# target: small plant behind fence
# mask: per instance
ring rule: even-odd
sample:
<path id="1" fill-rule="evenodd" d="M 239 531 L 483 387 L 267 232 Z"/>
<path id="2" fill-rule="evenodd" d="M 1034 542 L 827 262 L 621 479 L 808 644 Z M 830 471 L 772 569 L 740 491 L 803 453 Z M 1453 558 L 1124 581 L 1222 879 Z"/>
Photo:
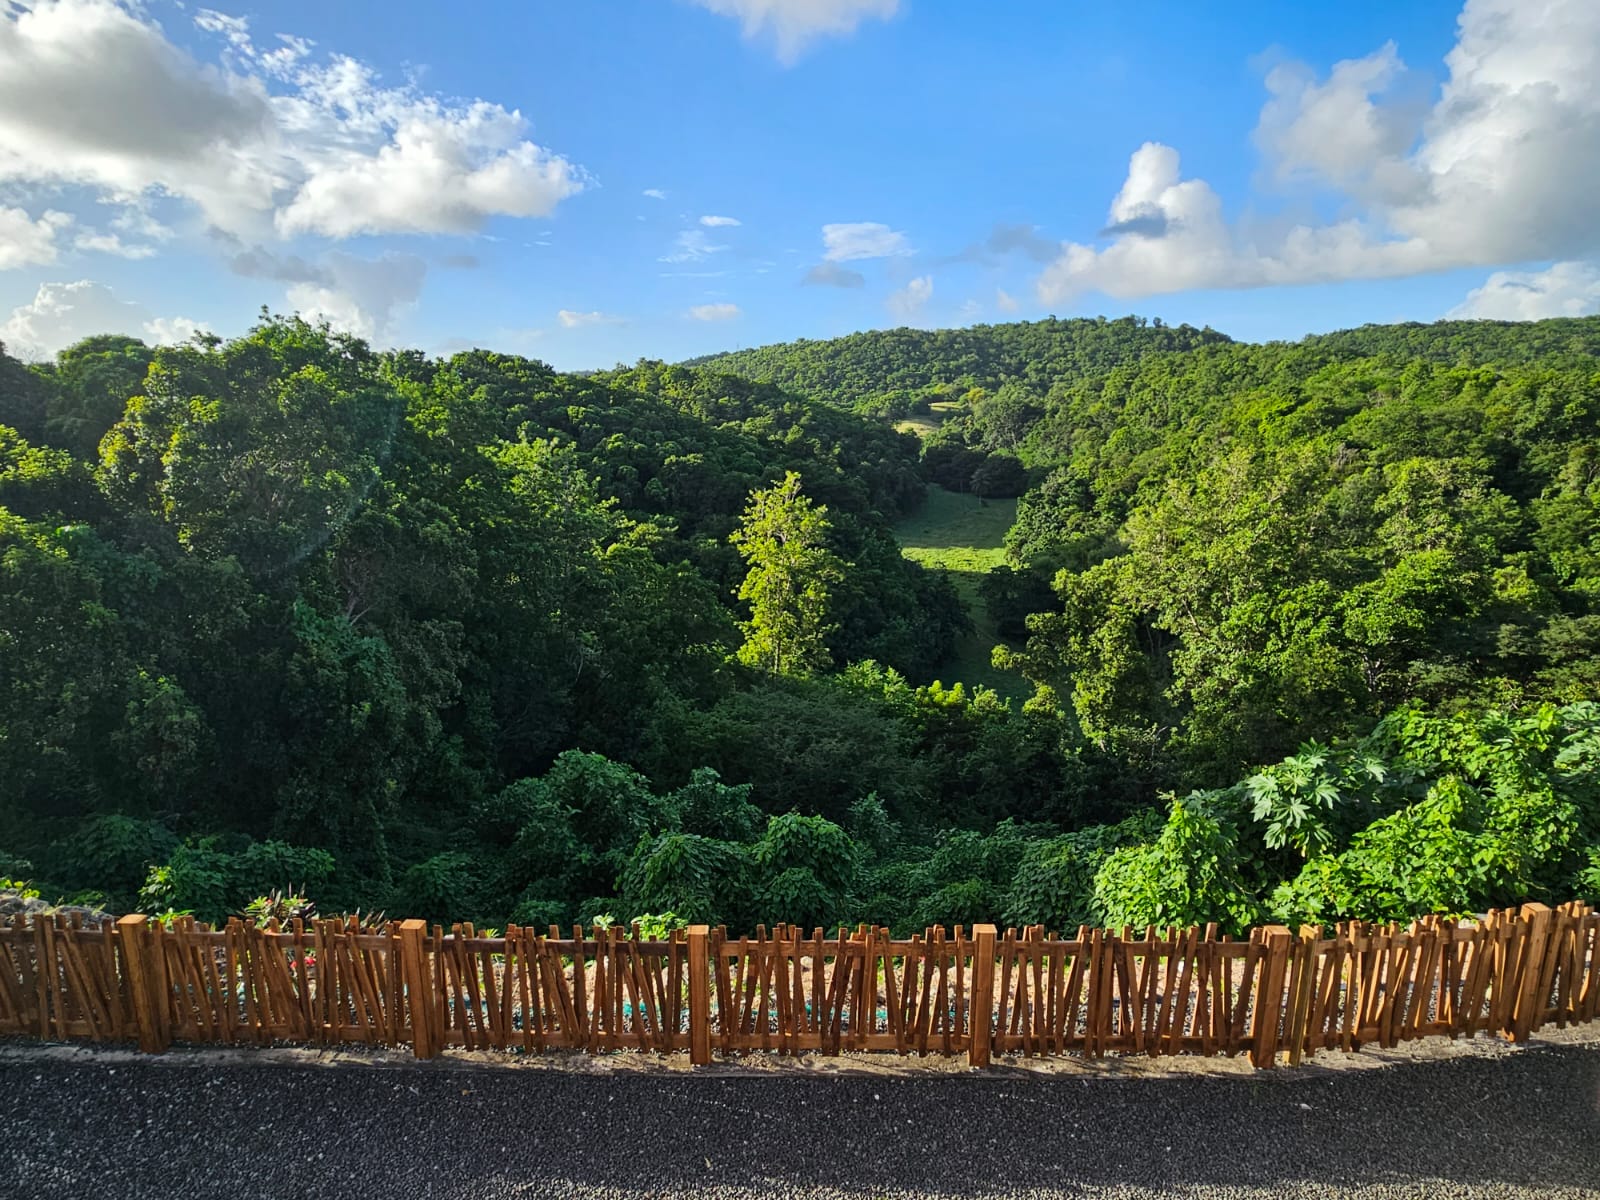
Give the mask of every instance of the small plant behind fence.
<path id="1" fill-rule="evenodd" d="M 229 924 L 217 930 L 184 918 L 162 923 L 136 914 L 95 928 L 63 917 L 18 918 L 0 930 L 0 1034 L 137 1043 L 155 1053 L 173 1043 L 411 1046 L 424 1059 L 451 1047 L 479 1050 L 687 1051 L 695 1064 L 751 1052 L 790 1055 L 872 1051 L 965 1056 L 980 1067 L 997 1055 L 1245 1054 L 1260 1068 L 1325 1051 L 1491 1032 L 1521 1042 L 1544 1025 L 1593 1021 L 1600 1005 L 1600 914 L 1575 903 L 1494 911 L 1474 923 L 1428 917 L 1407 928 L 1350 923 L 1335 929 L 1264 927 L 1237 941 L 1207 929 L 1079 930 L 1072 937 L 982 925 L 901 938 L 868 926 L 831 936 L 783 926 L 745 938 L 697 925 L 656 940 L 622 928 L 539 932 L 513 926 L 501 937 L 407 920 L 366 929 L 352 919 Z"/>

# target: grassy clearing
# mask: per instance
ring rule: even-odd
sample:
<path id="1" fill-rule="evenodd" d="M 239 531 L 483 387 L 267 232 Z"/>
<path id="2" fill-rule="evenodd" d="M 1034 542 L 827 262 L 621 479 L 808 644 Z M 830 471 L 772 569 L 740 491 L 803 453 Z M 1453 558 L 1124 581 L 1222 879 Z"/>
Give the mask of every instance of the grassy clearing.
<path id="1" fill-rule="evenodd" d="M 959 401 L 938 401 L 930 404 L 931 414 L 925 416 L 919 415 L 896 423 L 895 427 L 898 432 L 913 432 L 920 438 L 925 438 L 935 431 L 952 413 L 962 407 Z"/>
<path id="2" fill-rule="evenodd" d="M 937 672 L 943 682 L 986 686 L 1009 698 L 1024 699 L 1032 692 L 1026 681 L 1012 672 L 998 671 L 989 664 L 992 648 L 1003 641 L 987 613 L 978 592 L 980 580 L 991 568 L 1004 564 L 1004 537 L 1016 519 L 1016 499 L 979 501 L 976 497 L 930 487 L 923 507 L 895 527 L 904 554 L 928 568 L 947 571 L 974 623 L 975 632 L 960 640 L 951 659 Z"/>
<path id="3" fill-rule="evenodd" d="M 916 416 L 895 423 L 895 431 L 903 433 L 908 432 L 915 433 L 919 438 L 926 438 L 937 429 L 942 422 L 938 418 L 927 416 Z"/>

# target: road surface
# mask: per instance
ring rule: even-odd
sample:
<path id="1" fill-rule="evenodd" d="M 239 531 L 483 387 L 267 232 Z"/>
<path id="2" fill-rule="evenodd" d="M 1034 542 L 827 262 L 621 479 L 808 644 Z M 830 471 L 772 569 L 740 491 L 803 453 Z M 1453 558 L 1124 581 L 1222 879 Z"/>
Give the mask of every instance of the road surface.
<path id="1" fill-rule="evenodd" d="M 1600 1043 L 1590 1042 L 1362 1069 L 1282 1071 L 1250 1075 L 1179 1071 L 1165 1077 L 1022 1072 L 828 1075 L 795 1071 L 580 1071 L 475 1066 L 445 1059 L 426 1064 L 334 1065 L 248 1054 L 176 1054 L 154 1059 L 8 1045 L 0 1056 L 0 1196 L 7 1200 L 298 1200 L 304 1198 L 680 1197 L 684 1198 L 897 1197 L 1600 1197 Z"/>

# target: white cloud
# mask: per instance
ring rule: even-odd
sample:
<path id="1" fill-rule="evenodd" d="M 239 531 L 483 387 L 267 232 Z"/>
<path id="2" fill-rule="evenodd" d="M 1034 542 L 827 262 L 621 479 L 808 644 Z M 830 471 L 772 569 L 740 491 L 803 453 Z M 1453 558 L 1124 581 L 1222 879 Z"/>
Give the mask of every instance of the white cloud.
<path id="1" fill-rule="evenodd" d="M 286 264 L 300 260 L 282 260 L 280 272 L 261 272 L 276 278 L 293 279 L 286 292 L 288 303 L 308 321 L 325 321 L 333 328 L 369 340 L 380 339 L 388 332 L 394 319 L 418 299 L 427 270 L 426 261 L 415 255 L 390 252 L 371 260 L 337 252 L 330 253 L 319 267 L 302 264 L 307 269 L 297 278 Z"/>
<path id="2" fill-rule="evenodd" d="M 1342 61 L 1334 65 L 1326 82 L 1320 83 L 1303 64 L 1287 63 L 1270 70 L 1264 83 L 1272 97 L 1263 108 L 1254 136 L 1280 182 L 1325 179 L 1342 188 L 1365 190 L 1371 185 L 1406 188 L 1408 172 L 1381 168 L 1374 174 L 1375 164 L 1396 164 L 1415 142 L 1426 110 L 1414 103 L 1379 104 L 1374 98 L 1388 92 L 1406 72 L 1392 41 L 1367 58 Z"/>
<path id="3" fill-rule="evenodd" d="M 56 260 L 58 252 L 56 235 L 74 223 L 70 215 L 55 211 L 47 211 L 35 221 L 23 208 L 0 206 L 0 271 L 24 266 L 49 264 Z"/>
<path id="4" fill-rule="evenodd" d="M 1482 287 L 1472 290 L 1463 302 L 1449 313 L 1448 317 L 1518 321 L 1582 316 L 1600 312 L 1600 264 L 1562 261 L 1541 272 L 1493 272 Z"/>
<path id="5" fill-rule="evenodd" d="M 933 294 L 933 278 L 925 275 L 913 279 L 903 288 L 891 294 L 887 301 L 888 309 L 898 317 L 905 320 L 911 320 L 918 316 Z"/>
<path id="6" fill-rule="evenodd" d="M 446 110 L 433 103 L 410 100 L 395 104 L 378 91 L 374 117 L 392 131 L 387 142 L 373 150 L 368 144 L 344 148 L 313 165 L 292 201 L 275 215 L 278 227 L 286 236 L 306 231 L 342 238 L 364 233 L 465 233 L 477 230 L 487 216 L 544 217 L 586 185 L 583 173 L 570 162 L 520 138 L 526 123 L 519 114 L 479 100 L 464 109 Z"/>
<path id="7" fill-rule="evenodd" d="M 626 318 L 597 311 L 583 312 L 563 309 L 556 314 L 562 326 L 566 328 L 575 328 L 592 325 L 625 324 Z"/>
<path id="8" fill-rule="evenodd" d="M 1329 281 L 1357 276 L 1401 275 L 1428 269 L 1428 247 L 1418 240 L 1379 241 L 1368 227 L 1354 219 L 1328 226 L 1298 226 L 1271 237 L 1230 226 L 1223 216 L 1220 198 L 1204 181 L 1181 179 L 1177 151 L 1157 143 L 1147 143 L 1131 157 L 1127 181 L 1111 207 L 1107 235 L 1113 240 L 1103 249 L 1069 243 L 1036 282 L 1040 300 L 1049 303 L 1094 290 L 1119 299 L 1194 288 L 1230 288 Z"/>
<path id="9" fill-rule="evenodd" d="M 740 221 L 733 217 L 713 215 L 704 215 L 699 218 L 699 222 L 702 226 L 711 227 L 736 227 L 741 225 Z"/>
<path id="10" fill-rule="evenodd" d="M 821 36 L 849 36 L 866 18 L 888 19 L 898 11 L 899 0 L 693 0 L 700 6 L 720 15 L 738 19 L 747 40 L 771 35 L 780 61 L 791 64 L 810 43 Z"/>
<path id="11" fill-rule="evenodd" d="M 688 311 L 688 315 L 691 319 L 708 322 L 724 321 L 734 319 L 741 315 L 741 309 L 734 303 L 709 303 L 691 307 Z"/>
<path id="12" fill-rule="evenodd" d="M 203 11 L 196 24 L 226 41 L 218 62 L 201 62 L 174 44 L 142 8 L 100 0 L 39 0 L 27 7 L 0 4 L 0 181 L 47 187 L 82 185 L 103 199 L 127 202 L 151 195 L 168 195 L 192 204 L 210 225 L 253 241 L 276 227 L 280 233 L 313 232 L 342 237 L 361 232 L 461 232 L 477 229 L 490 215 L 541 216 L 588 183 L 581 168 L 527 140 L 524 117 L 486 101 L 448 102 L 410 87 L 383 87 L 368 68 L 345 56 L 312 62 L 309 42 L 291 37 L 265 53 L 253 46 L 243 20 Z"/>
<path id="13" fill-rule="evenodd" d="M 1279 67 L 1266 79 L 1270 95 L 1255 134 L 1273 178 L 1284 185 L 1307 184 L 1342 195 L 1346 215 L 1332 222 L 1304 223 L 1268 219 L 1226 220 L 1218 195 L 1202 180 L 1181 178 L 1177 150 L 1151 142 L 1132 155 L 1127 181 L 1112 205 L 1102 247 L 1069 242 L 1036 283 L 1040 299 L 1050 303 L 1094 289 L 1119 299 L 1193 288 L 1246 287 L 1399 276 L 1466 266 L 1585 258 L 1600 250 L 1600 222 L 1594 221 L 1592 197 L 1600 190 L 1600 6 L 1589 0 L 1552 0 L 1536 5 L 1513 0 L 1468 0 L 1458 20 L 1458 42 L 1446 59 L 1449 77 L 1431 108 L 1406 95 L 1404 66 L 1392 45 L 1336 66 L 1323 83 L 1299 67 Z"/>
<path id="14" fill-rule="evenodd" d="M 680 263 L 702 261 L 713 254 L 725 251 L 729 248 L 724 244 L 713 244 L 705 232 L 699 229 L 692 229 L 681 232 L 677 237 L 672 251 L 658 258 L 659 262 L 675 264 Z"/>
<path id="15" fill-rule="evenodd" d="M 1004 313 L 1016 313 L 1020 308 L 1019 302 L 1003 289 L 996 289 L 996 304 Z"/>
<path id="16" fill-rule="evenodd" d="M 51 359 L 58 351 L 93 334 L 119 333 L 155 342 L 181 341 L 206 326 L 183 317 L 155 318 L 141 304 L 120 299 L 110 287 L 88 279 L 73 282 L 41 284 L 31 302 L 16 308 L 0 326 L 0 340 L 13 355 L 32 360 Z"/>
<path id="17" fill-rule="evenodd" d="M 74 239 L 74 247 L 79 250 L 103 253 L 134 260 L 152 257 L 157 253 L 155 247 L 142 243 L 124 243 L 117 233 L 96 233 L 85 231 Z"/>
<path id="18" fill-rule="evenodd" d="M 146 340 L 158 344 L 176 344 L 186 342 L 200 334 L 213 332 L 207 324 L 187 317 L 178 316 L 170 318 L 155 318 L 143 324 Z"/>
<path id="19" fill-rule="evenodd" d="M 837 262 L 905 255 L 912 252 L 904 233 L 892 230 L 888 225 L 872 222 L 826 224 L 822 228 L 825 261 Z"/>
<path id="20" fill-rule="evenodd" d="M 643 196 L 654 199 L 663 201 L 667 199 L 667 194 L 664 190 L 656 188 L 649 188 L 642 191 Z"/>

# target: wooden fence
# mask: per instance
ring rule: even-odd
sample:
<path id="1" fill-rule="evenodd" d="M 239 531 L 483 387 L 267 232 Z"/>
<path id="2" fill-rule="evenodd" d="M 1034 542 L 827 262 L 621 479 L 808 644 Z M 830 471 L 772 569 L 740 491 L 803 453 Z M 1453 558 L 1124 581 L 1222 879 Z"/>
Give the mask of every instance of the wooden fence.
<path id="1" fill-rule="evenodd" d="M 1348 924 L 1335 929 L 1264 927 L 1240 941 L 1218 936 L 1216 929 L 1079 930 L 1069 938 L 983 926 L 898 938 L 868 926 L 831 937 L 784 927 L 738 939 L 700 925 L 654 941 L 623 929 L 539 933 L 515 927 L 494 938 L 409 920 L 367 930 L 338 920 L 259 926 L 234 920 L 218 930 L 184 919 L 162 924 L 134 914 L 97 928 L 55 917 L 0 926 L 0 1034 L 136 1042 L 155 1053 L 174 1042 L 411 1045 L 423 1059 L 450 1047 L 530 1051 L 550 1049 L 688 1051 L 695 1064 L 749 1052 L 788 1054 L 869 1051 L 966 1056 L 977 1067 L 996 1055 L 1247 1054 L 1258 1068 L 1329 1050 L 1490 1031 L 1520 1042 L 1545 1024 L 1593 1021 L 1600 1003 L 1600 914 L 1575 903 L 1497 911 L 1472 924 L 1429 918 L 1406 927 Z"/>

